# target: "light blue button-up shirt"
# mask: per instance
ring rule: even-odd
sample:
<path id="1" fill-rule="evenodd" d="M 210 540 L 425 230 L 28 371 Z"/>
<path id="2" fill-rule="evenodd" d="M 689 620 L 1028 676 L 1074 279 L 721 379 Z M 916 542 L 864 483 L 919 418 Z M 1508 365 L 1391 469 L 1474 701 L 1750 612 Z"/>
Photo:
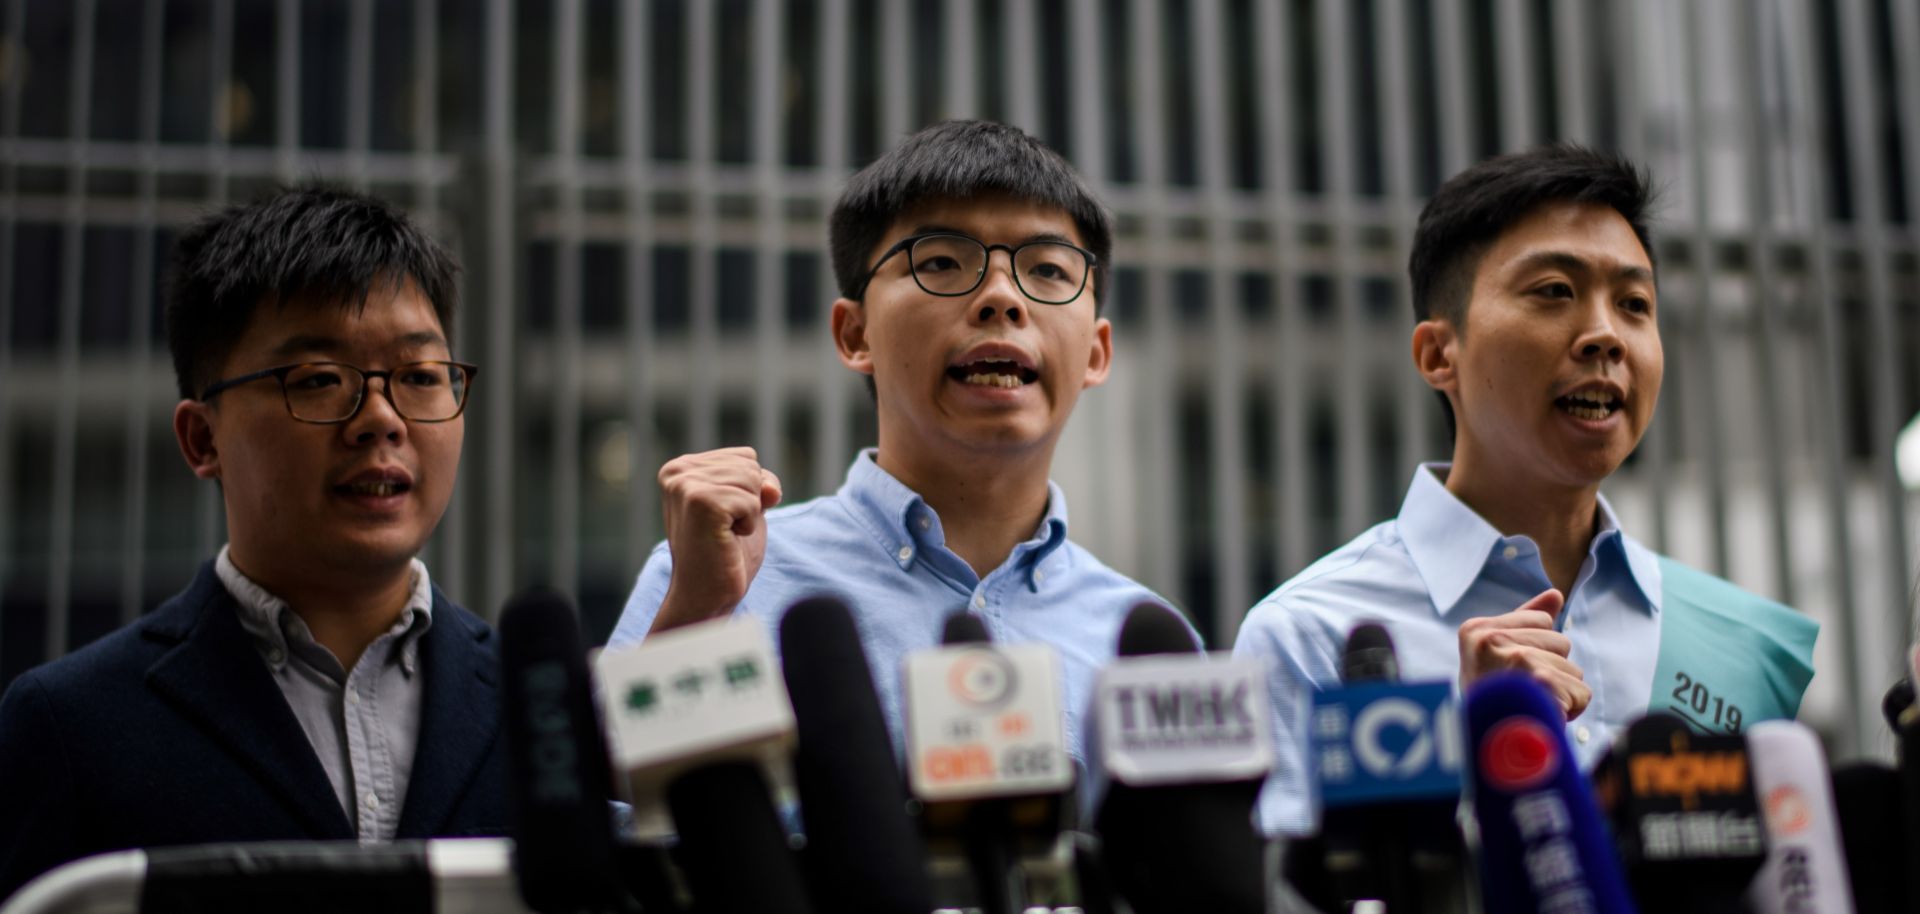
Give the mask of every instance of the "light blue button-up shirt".
<path id="1" fill-rule="evenodd" d="M 1443 486 L 1447 463 L 1419 467 L 1396 518 L 1374 527 L 1302 571 L 1255 606 L 1242 625 L 1234 655 L 1257 658 L 1267 665 L 1278 747 L 1276 767 L 1262 791 L 1259 818 L 1268 832 L 1307 833 L 1316 825 L 1306 723 L 1313 690 L 1340 684 L 1340 654 L 1352 627 L 1366 620 L 1382 623 L 1392 636 L 1404 681 L 1444 680 L 1459 686 L 1458 628 L 1466 619 L 1508 613 L 1551 586 L 1534 540 L 1526 536 L 1504 536 Z M 1570 660 L 1580 668 L 1593 694 L 1588 708 L 1567 726 L 1568 738 L 1583 766 L 1590 768 L 1621 729 L 1647 711 L 1660 644 L 1661 572 L 1657 555 L 1624 533 L 1604 496 L 1598 506 L 1599 524 L 1558 622 L 1571 642 Z"/>
<path id="2" fill-rule="evenodd" d="M 939 645 L 945 618 L 964 609 L 981 616 L 996 643 L 1043 642 L 1055 648 L 1061 658 L 1064 715 L 1070 755 L 1084 767 L 1081 718 L 1088 709 L 1095 672 L 1114 657 L 1119 628 L 1130 608 L 1143 601 L 1164 602 L 1156 594 L 1107 566 L 1067 538 L 1067 509 L 1062 491 L 1050 482 L 1047 512 L 1032 537 L 1016 546 L 1006 560 L 983 578 L 947 546 L 941 520 L 923 498 L 879 467 L 871 449 L 857 456 L 836 494 L 768 512 L 768 546 L 762 566 L 736 612 L 763 619 L 777 640 L 780 616 L 801 599 L 827 594 L 845 600 L 854 617 L 896 751 L 904 757 L 902 661 L 907 653 Z M 666 594 L 671 574 L 671 554 L 665 542 L 653 549 L 608 644 L 612 648 L 643 640 Z"/>

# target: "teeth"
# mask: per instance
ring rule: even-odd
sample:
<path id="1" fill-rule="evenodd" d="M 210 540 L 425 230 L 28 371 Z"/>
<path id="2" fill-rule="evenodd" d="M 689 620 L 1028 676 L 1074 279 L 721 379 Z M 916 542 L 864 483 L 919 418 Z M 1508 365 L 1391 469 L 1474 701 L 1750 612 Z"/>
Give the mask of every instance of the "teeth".
<path id="1" fill-rule="evenodd" d="M 363 496 L 384 497 L 395 495 L 399 488 L 393 482 L 381 482 L 353 483 L 346 486 L 350 493 Z"/>
<path id="2" fill-rule="evenodd" d="M 993 386 L 1003 388 L 1015 388 L 1021 386 L 1022 382 L 1018 376 L 994 373 L 973 373 L 965 376 L 964 380 L 966 384 L 985 386 Z"/>
<path id="3" fill-rule="evenodd" d="M 1579 418 L 1595 421 L 1603 420 L 1609 416 L 1611 411 L 1604 407 L 1591 407 L 1569 406 L 1563 408 L 1569 413 Z"/>
<path id="4" fill-rule="evenodd" d="M 1613 399 L 1612 395 L 1601 391 L 1581 391 L 1567 396 L 1570 400 L 1582 401 L 1603 407 L 1611 406 Z"/>

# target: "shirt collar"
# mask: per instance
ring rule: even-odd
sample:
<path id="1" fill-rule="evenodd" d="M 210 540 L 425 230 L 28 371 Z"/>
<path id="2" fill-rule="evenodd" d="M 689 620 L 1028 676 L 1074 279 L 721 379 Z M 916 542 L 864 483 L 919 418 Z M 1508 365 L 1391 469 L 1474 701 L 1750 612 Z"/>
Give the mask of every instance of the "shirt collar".
<path id="1" fill-rule="evenodd" d="M 904 571 L 918 559 L 922 544 L 945 544 L 940 518 L 921 496 L 878 465 L 875 448 L 863 449 L 851 464 L 838 495 L 851 507 L 853 514 Z M 1059 487 L 1050 480 L 1047 512 L 1032 538 L 1015 548 L 1012 558 L 1023 558 L 1035 566 L 1066 542 L 1068 517 L 1065 496 Z"/>
<path id="2" fill-rule="evenodd" d="M 253 639 L 263 658 L 275 671 L 284 666 L 289 656 L 289 635 L 302 646 L 316 644 L 304 621 L 286 603 L 240 571 L 230 558 L 230 545 L 223 545 L 214 561 L 216 574 L 239 607 L 239 620 L 243 628 Z M 403 612 L 389 632 L 402 637 L 401 663 L 406 675 L 412 675 L 417 667 L 419 638 L 430 628 L 433 599 L 429 574 L 423 562 L 412 558 L 412 590 Z"/>
<path id="3" fill-rule="evenodd" d="M 1505 537 L 1444 486 L 1443 479 L 1451 464 L 1433 461 L 1417 468 L 1396 520 L 1399 534 L 1439 613 L 1447 615 L 1473 585 Z M 1661 603 L 1657 557 L 1624 534 L 1617 516 L 1604 495 L 1597 496 L 1599 524 L 1588 551 L 1598 563 L 1607 550 L 1624 563 L 1651 612 L 1658 612 Z"/>

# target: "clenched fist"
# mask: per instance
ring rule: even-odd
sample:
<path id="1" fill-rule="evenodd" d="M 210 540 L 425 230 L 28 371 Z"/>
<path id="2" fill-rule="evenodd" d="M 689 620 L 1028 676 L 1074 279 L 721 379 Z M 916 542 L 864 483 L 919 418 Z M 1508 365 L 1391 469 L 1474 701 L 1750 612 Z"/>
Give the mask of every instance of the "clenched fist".
<path id="1" fill-rule="evenodd" d="M 1484 675 L 1508 670 L 1528 673 L 1558 701 L 1569 721 L 1579 716 L 1589 704 L 1592 694 L 1579 667 L 1570 660 L 1571 640 L 1555 629 L 1555 620 L 1564 605 L 1564 598 L 1558 590 L 1548 589 L 1511 612 L 1499 616 L 1470 618 L 1458 630 L 1461 666 L 1460 682 L 1463 692 Z"/>
<path id="2" fill-rule="evenodd" d="M 760 465 L 753 448 L 737 447 L 680 456 L 666 463 L 658 474 L 667 540 L 673 564 L 667 593 L 651 628 L 656 632 L 729 614 L 745 595 L 765 556 L 767 529 L 764 513 L 782 499 L 779 479 Z"/>

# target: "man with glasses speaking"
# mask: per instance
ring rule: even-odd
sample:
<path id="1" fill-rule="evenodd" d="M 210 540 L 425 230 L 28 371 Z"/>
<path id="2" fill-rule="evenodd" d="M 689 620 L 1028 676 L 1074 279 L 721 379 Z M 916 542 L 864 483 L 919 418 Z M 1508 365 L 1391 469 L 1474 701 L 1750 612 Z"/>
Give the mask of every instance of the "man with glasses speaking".
<path id="1" fill-rule="evenodd" d="M 963 609 L 980 617 L 996 641 L 1043 641 L 1057 648 L 1063 662 L 1069 752 L 1084 761 L 1077 735 L 1096 669 L 1112 657 L 1120 620 L 1135 603 L 1159 598 L 1068 540 L 1065 498 L 1049 478 L 1053 450 L 1082 391 L 1105 382 L 1112 362 L 1111 328 L 1100 307 L 1111 287 L 1105 273 L 1112 242 L 1111 217 L 1064 158 L 1016 128 L 983 121 L 941 123 L 913 135 L 850 178 L 830 217 L 830 251 L 841 294 L 830 313 L 839 360 L 868 379 L 876 401 L 878 447 L 858 454 L 836 494 L 776 510 L 781 486 L 750 448 L 733 448 L 675 458 L 659 471 L 667 537 L 646 563 L 610 643 L 618 647 L 667 629 L 729 614 L 749 615 L 774 625 L 797 600 L 826 593 L 843 598 L 854 614 L 892 736 L 903 744 L 900 662 L 907 652 L 939 644 L 944 618 Z"/>
<path id="2" fill-rule="evenodd" d="M 80 856 L 127 848 L 228 841 L 356 839 L 363 843 L 437 835 L 500 834 L 507 825 L 504 756 L 498 729 L 497 644 L 488 626 L 437 591 L 417 555 L 442 517 L 456 480 L 467 400 L 476 369 L 450 357 L 457 266 L 450 254 L 393 207 L 354 192 L 310 186 L 221 211 L 186 230 L 175 248 L 166 306 L 168 334 L 181 396 L 172 420 L 180 452 L 196 476 L 219 484 L 229 540 L 183 591 L 135 623 L 73 654 L 21 675 L 0 705 L 0 898 L 39 872 Z"/>

